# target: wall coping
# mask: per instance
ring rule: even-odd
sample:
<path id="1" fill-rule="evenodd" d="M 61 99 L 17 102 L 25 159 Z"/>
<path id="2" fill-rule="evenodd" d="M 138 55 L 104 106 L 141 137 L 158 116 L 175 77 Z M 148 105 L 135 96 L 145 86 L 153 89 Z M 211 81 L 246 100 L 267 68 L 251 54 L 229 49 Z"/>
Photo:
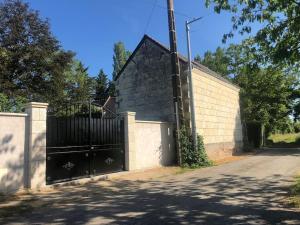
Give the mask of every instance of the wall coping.
<path id="1" fill-rule="evenodd" d="M 0 116 L 4 116 L 15 117 L 26 117 L 29 115 L 25 113 L 14 113 L 0 112 Z"/>
<path id="2" fill-rule="evenodd" d="M 172 124 L 172 122 L 157 121 L 148 121 L 140 120 L 136 120 L 136 123 L 142 123 L 157 124 Z"/>
<path id="3" fill-rule="evenodd" d="M 122 115 L 123 115 L 127 116 L 125 115 L 134 116 L 136 115 L 136 112 L 127 111 L 119 113 Z"/>
<path id="4" fill-rule="evenodd" d="M 29 108 L 47 108 L 49 104 L 48 103 L 34 102 L 30 102 L 24 107 Z"/>

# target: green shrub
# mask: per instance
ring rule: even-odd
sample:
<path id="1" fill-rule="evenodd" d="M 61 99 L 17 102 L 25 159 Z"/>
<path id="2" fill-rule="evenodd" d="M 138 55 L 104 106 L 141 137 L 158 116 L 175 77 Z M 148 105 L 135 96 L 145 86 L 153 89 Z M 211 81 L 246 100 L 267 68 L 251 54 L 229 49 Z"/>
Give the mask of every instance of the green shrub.
<path id="1" fill-rule="evenodd" d="M 2 93 L 0 93 L 0 112 L 22 112 L 27 101 L 27 99 L 21 96 L 15 96 L 14 98 L 10 98 L 6 95 Z"/>
<path id="2" fill-rule="evenodd" d="M 298 133 L 300 132 L 300 122 L 296 122 L 295 124 L 294 122 L 294 130 L 297 134 Z"/>
<path id="3" fill-rule="evenodd" d="M 8 97 L 2 93 L 0 93 L 0 112 L 5 112 L 9 111 L 10 107 L 10 105 Z"/>
<path id="4" fill-rule="evenodd" d="M 197 135 L 197 147 L 195 150 L 193 147 L 193 141 L 192 136 L 191 136 L 186 128 L 182 128 L 180 132 L 180 136 L 179 140 L 181 149 L 182 165 L 182 167 L 188 167 L 192 168 L 205 167 L 213 165 L 212 161 L 209 160 L 207 155 L 205 149 L 203 141 L 203 137 L 199 135 Z"/>

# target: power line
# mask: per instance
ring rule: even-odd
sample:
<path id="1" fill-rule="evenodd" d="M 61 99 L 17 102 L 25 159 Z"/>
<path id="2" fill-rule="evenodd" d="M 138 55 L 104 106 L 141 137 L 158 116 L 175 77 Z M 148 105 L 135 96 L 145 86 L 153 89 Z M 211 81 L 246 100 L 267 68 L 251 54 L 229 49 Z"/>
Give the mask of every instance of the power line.
<path id="1" fill-rule="evenodd" d="M 212 16 L 214 13 L 215 12 L 210 12 L 212 13 L 209 13 L 204 16 L 202 16 L 202 19 L 205 18 Z M 203 31 L 204 30 L 200 28 L 200 29 L 191 30 L 190 33 L 194 33 L 199 31 Z"/>
<path id="2" fill-rule="evenodd" d="M 146 26 L 144 30 L 144 34 L 146 34 L 147 31 L 152 18 L 152 16 L 156 7 L 157 3 L 158 0 L 154 0 L 154 3 L 149 16 L 148 20 L 146 24 Z"/>
<path id="3" fill-rule="evenodd" d="M 179 11 L 174 10 L 174 14 L 184 17 L 190 19 L 194 18 L 193 17 L 189 16 L 186 14 Z M 167 7 L 157 4 L 157 7 L 162 9 L 165 10 L 167 9 Z"/>
<path id="4" fill-rule="evenodd" d="M 176 15 L 184 17 L 189 19 L 193 19 L 195 17 L 192 17 L 182 12 L 175 10 L 174 9 L 174 14 L 176 14 Z M 156 7 L 164 10 L 167 10 L 167 7 L 163 5 L 159 4 L 156 3 Z M 148 2 L 146 1 L 145 1 L 142 3 L 149 4 L 153 4 L 149 2 L 150 0 Z"/>

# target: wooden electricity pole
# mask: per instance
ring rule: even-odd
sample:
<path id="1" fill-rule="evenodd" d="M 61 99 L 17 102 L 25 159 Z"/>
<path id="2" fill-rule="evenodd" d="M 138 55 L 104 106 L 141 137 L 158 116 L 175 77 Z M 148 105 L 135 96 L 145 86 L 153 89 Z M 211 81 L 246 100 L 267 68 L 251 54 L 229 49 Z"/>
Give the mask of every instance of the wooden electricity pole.
<path id="1" fill-rule="evenodd" d="M 167 0 L 168 12 L 169 35 L 170 41 L 171 64 L 172 76 L 173 98 L 175 116 L 176 124 L 176 146 L 177 150 L 178 164 L 181 165 L 181 151 L 179 141 L 179 133 L 180 129 L 184 123 L 183 111 L 182 96 L 181 86 L 180 73 L 180 68 L 178 55 L 177 51 L 176 32 L 175 26 L 174 9 L 174 4 L 173 0 Z"/>

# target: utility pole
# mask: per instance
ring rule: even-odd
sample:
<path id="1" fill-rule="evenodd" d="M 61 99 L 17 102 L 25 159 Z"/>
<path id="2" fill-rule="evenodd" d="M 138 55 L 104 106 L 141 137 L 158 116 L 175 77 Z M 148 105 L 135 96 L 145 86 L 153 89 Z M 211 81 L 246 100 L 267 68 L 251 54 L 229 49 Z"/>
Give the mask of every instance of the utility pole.
<path id="1" fill-rule="evenodd" d="M 189 74 L 188 79 L 189 77 L 189 91 L 191 115 L 191 122 L 193 141 L 193 146 L 196 150 L 197 146 L 197 136 L 196 123 L 195 116 L 194 97 L 193 87 L 192 76 L 192 70 L 193 68 L 192 63 L 192 59 L 190 41 L 190 28 L 189 26 L 190 24 L 199 20 L 203 18 L 201 17 L 188 21 L 186 21 L 186 28 L 187 42 L 188 58 Z"/>
<path id="2" fill-rule="evenodd" d="M 175 26 L 174 9 L 174 4 L 173 0 L 167 0 L 168 12 L 169 35 L 170 41 L 171 62 L 172 72 L 172 78 L 173 96 L 174 110 L 175 114 L 176 126 L 176 147 L 177 151 L 178 163 L 180 165 L 182 164 L 181 155 L 181 151 L 179 141 L 179 133 L 180 129 L 184 122 L 183 114 L 182 93 L 181 88 L 180 71 L 179 60 L 177 51 L 176 32 Z"/>

